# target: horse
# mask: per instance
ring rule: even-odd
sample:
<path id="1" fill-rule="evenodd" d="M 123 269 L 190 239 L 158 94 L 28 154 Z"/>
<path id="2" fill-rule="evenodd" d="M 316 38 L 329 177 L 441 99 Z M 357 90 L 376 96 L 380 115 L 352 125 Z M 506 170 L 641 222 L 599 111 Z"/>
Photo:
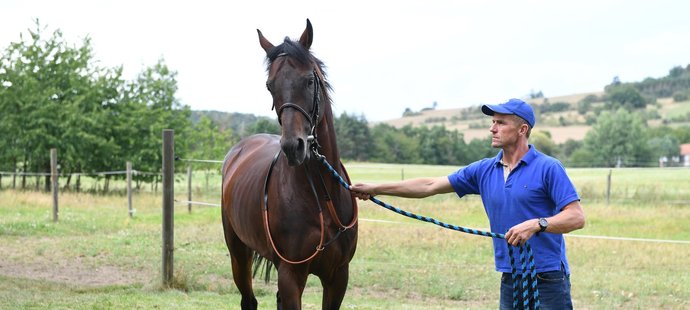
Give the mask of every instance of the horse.
<path id="1" fill-rule="evenodd" d="M 301 298 L 309 274 L 317 275 L 323 288 L 322 309 L 339 309 L 346 292 L 349 276 L 349 264 L 355 253 L 357 241 L 357 204 L 353 195 L 333 178 L 327 177 L 328 171 L 319 160 L 324 159 L 349 181 L 346 170 L 339 157 L 330 98 L 331 85 L 327 82 L 324 63 L 315 57 L 310 50 L 313 38 L 312 25 L 307 18 L 307 25 L 298 41 L 286 37 L 280 45 L 275 46 L 257 29 L 260 45 L 266 53 L 267 89 L 272 97 L 272 105 L 281 128 L 281 135 L 257 134 L 243 139 L 231 148 L 224 159 L 222 171 L 222 221 L 226 243 L 231 259 L 233 280 L 241 294 L 241 309 L 256 309 L 258 305 L 252 287 L 254 255 L 276 267 L 278 277 L 276 298 L 278 309 L 301 309 Z M 328 214 L 324 215 L 323 209 L 328 209 Z"/>

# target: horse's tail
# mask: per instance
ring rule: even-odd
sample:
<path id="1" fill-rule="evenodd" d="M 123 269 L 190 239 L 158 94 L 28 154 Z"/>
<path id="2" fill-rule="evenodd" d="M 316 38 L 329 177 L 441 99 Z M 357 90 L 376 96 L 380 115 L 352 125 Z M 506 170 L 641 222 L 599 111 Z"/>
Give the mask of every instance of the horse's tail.
<path id="1" fill-rule="evenodd" d="M 258 252 L 254 251 L 253 260 L 253 277 L 256 277 L 261 268 L 261 273 L 263 274 L 264 282 L 267 283 L 270 281 L 271 268 L 272 270 L 274 266 L 273 263 L 269 260 L 260 255 Z"/>

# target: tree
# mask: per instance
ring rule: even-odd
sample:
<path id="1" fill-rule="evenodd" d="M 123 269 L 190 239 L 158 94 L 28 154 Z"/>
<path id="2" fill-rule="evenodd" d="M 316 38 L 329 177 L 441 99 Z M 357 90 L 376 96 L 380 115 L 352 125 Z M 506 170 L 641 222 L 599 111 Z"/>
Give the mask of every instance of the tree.
<path id="1" fill-rule="evenodd" d="M 163 59 L 159 59 L 157 64 L 142 71 L 138 76 L 135 81 L 128 85 L 126 103 L 127 111 L 119 110 L 126 113 L 127 118 L 119 120 L 128 124 L 134 129 L 127 129 L 130 133 L 128 141 L 124 141 L 129 153 L 121 155 L 120 159 L 131 158 L 134 165 L 145 171 L 152 171 L 157 172 L 161 170 L 161 137 L 163 129 L 173 129 L 175 133 L 175 153 L 184 156 L 188 150 L 189 136 L 189 131 L 191 127 L 190 108 L 181 104 L 175 95 L 177 90 L 176 72 L 168 68 Z"/>
<path id="2" fill-rule="evenodd" d="M 490 146 L 492 140 L 491 135 L 487 135 L 484 139 L 472 139 L 468 145 L 468 157 L 470 160 L 470 162 L 482 159 L 483 158 L 492 157 L 496 156 L 498 151 Z"/>
<path id="3" fill-rule="evenodd" d="M 352 116 L 344 112 L 340 117 L 335 119 L 334 124 L 339 151 L 342 158 L 345 159 L 361 161 L 365 161 L 369 159 L 372 149 L 372 141 L 367 120 L 364 115 L 356 116 L 352 115 Z"/>
<path id="4" fill-rule="evenodd" d="M 668 157 L 679 156 L 680 152 L 679 142 L 674 136 L 670 135 L 665 135 L 661 137 L 656 137 L 652 138 L 647 141 L 651 154 L 652 158 Z"/>
<path id="5" fill-rule="evenodd" d="M 392 163 L 421 163 L 422 161 L 419 155 L 419 144 L 417 139 L 413 136 L 405 133 L 401 130 L 399 130 L 392 126 L 384 123 L 380 123 L 373 127 L 371 131 L 371 135 L 373 140 L 373 153 L 371 154 L 370 161 Z"/>
<path id="6" fill-rule="evenodd" d="M 669 74 L 668 76 L 672 78 L 678 78 L 682 76 L 685 72 L 685 71 L 682 66 L 675 66 L 677 67 L 673 67 L 669 72 Z"/>
<path id="7" fill-rule="evenodd" d="M 188 107 L 181 105 L 175 97 L 177 86 L 175 79 L 177 73 L 167 68 L 162 59 L 154 66 L 143 71 L 135 81 L 127 82 L 122 79 L 122 67 L 109 69 L 98 67 L 93 55 L 89 37 L 85 38 L 80 46 L 71 46 L 64 39 L 60 30 L 53 31 L 52 36 L 46 37 L 37 20 L 36 29 L 28 31 L 29 36 L 20 35 L 21 40 L 10 45 L 0 57 L 0 159 L 2 169 L 32 172 L 47 172 L 50 168 L 49 149 L 57 148 L 62 173 L 105 171 L 125 167 L 125 161 L 132 161 L 137 170 L 161 171 L 160 144 L 162 128 L 170 128 L 176 130 L 176 151 L 182 154 L 187 151 L 190 124 Z M 46 189 L 49 183 L 49 177 L 45 177 Z"/>
<path id="8" fill-rule="evenodd" d="M 555 156 L 557 150 L 557 146 L 553 141 L 549 132 L 541 131 L 532 131 L 531 136 L 530 134 L 529 142 L 535 146 L 538 150 L 547 155 L 551 156 Z"/>
<path id="9" fill-rule="evenodd" d="M 561 146 L 561 151 L 564 158 L 568 158 L 578 149 L 582 148 L 583 144 L 583 142 L 578 140 L 568 139 Z"/>
<path id="10" fill-rule="evenodd" d="M 197 123 L 195 123 L 189 135 L 190 139 L 189 152 L 189 158 L 199 159 L 222 160 L 232 145 L 238 142 L 238 137 L 234 135 L 231 129 L 220 130 L 217 124 L 212 121 L 209 117 L 202 115 Z M 207 170 L 219 169 L 218 165 L 214 163 L 204 163 L 199 166 Z"/>
<path id="11" fill-rule="evenodd" d="M 624 84 L 607 89 L 608 97 L 612 104 L 612 108 L 624 107 L 629 110 L 643 108 L 646 106 L 646 100 L 634 86 L 627 84 Z"/>
<path id="12" fill-rule="evenodd" d="M 2 162 L 10 163 L 12 170 L 19 169 L 26 171 L 50 171 L 50 159 L 48 153 L 51 148 L 56 148 L 61 158 L 61 172 L 72 172 L 76 169 L 89 168 L 100 160 L 112 157 L 112 152 L 116 147 L 108 137 L 101 107 L 117 96 L 116 87 L 119 80 L 119 72 L 95 67 L 89 38 L 84 39 L 81 46 L 71 46 L 64 40 L 61 30 L 54 31 L 51 36 L 46 38 L 38 21 L 36 21 L 36 30 L 28 30 L 28 37 L 20 36 L 21 41 L 10 44 L 2 58 L 0 71 L 3 88 L 0 92 L 0 123 L 8 125 L 7 131 L 3 131 L 4 140 L 0 145 L 9 146 L 9 150 L 0 154 Z M 105 153 L 108 157 L 97 156 L 99 151 Z M 49 177 L 45 177 L 46 190 L 49 184 Z"/>
<path id="13" fill-rule="evenodd" d="M 584 146 L 586 151 L 592 154 L 592 164 L 599 166 L 611 167 L 615 166 L 619 163 L 625 166 L 637 166 L 650 163 L 651 157 L 645 138 L 645 133 L 646 125 L 640 117 L 621 108 L 612 113 L 608 111 L 603 111 L 590 131 L 585 135 Z"/>
<path id="14" fill-rule="evenodd" d="M 250 125 L 248 129 L 245 130 L 245 135 L 249 135 L 261 133 L 277 134 L 277 135 L 281 133 L 281 129 L 279 125 L 276 120 L 272 120 L 267 118 L 260 118 L 255 122 Z"/>

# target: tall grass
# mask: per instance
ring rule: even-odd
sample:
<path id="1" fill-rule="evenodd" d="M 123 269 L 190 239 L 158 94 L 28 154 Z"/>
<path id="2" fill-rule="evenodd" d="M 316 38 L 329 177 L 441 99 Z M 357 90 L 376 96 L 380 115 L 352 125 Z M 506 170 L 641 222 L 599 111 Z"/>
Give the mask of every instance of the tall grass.
<path id="1" fill-rule="evenodd" d="M 176 290 L 161 290 L 161 197 L 142 192 L 134 197 L 135 218 L 128 218 L 126 198 L 118 195 L 95 195 L 67 193 L 60 194 L 60 222 L 52 223 L 51 194 L 5 190 L 0 192 L 0 309 L 46 308 L 57 309 L 142 309 L 161 308 L 194 309 L 239 308 L 239 295 L 232 282 L 229 257 L 224 243 L 218 208 L 194 206 L 190 214 L 182 202 L 176 205 L 174 268 Z M 609 236 L 690 241 L 689 171 L 678 169 L 612 169 L 612 196 L 608 205 L 605 197 L 608 169 L 568 169 L 581 194 L 588 222 L 586 228 L 566 237 L 572 271 L 573 298 L 577 309 L 643 308 L 682 309 L 690 307 L 690 277 L 686 261 L 690 254 L 690 244 L 578 238 L 578 235 Z M 402 217 L 370 202 L 360 202 L 359 242 L 357 252 L 350 266 L 350 282 L 343 309 L 496 309 L 498 301 L 499 275 L 494 271 L 491 239 L 464 234 Z M 390 204 L 449 223 L 476 228 L 489 227 L 480 200 L 476 197 L 459 198 L 449 194 L 420 200 L 379 197 Z M 386 181 L 425 175 L 444 175 L 457 169 L 453 167 L 410 166 L 346 163 L 353 181 Z M 219 176 L 212 177 L 206 189 L 204 173 L 195 173 L 193 183 L 193 200 L 218 202 Z M 269 285 L 256 278 L 254 285 L 261 307 L 274 308 L 276 283 L 275 276 Z M 321 290 L 318 279 L 310 276 L 304 296 L 305 309 L 320 308 Z M 178 201 L 187 199 L 185 176 L 178 175 L 175 194 Z"/>

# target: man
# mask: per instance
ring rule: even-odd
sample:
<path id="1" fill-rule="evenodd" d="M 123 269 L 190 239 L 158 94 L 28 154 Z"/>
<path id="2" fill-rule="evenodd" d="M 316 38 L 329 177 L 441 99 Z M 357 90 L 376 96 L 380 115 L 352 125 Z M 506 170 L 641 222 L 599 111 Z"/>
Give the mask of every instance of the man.
<path id="1" fill-rule="evenodd" d="M 542 309 L 572 309 L 570 290 L 570 270 L 566 256 L 565 242 L 562 234 L 584 227 L 585 220 L 579 197 L 562 164 L 557 160 L 541 153 L 527 142 L 536 120 L 531 106 L 520 99 L 511 99 L 504 103 L 496 105 L 483 105 L 481 109 L 483 113 L 492 117 L 492 124 L 489 130 L 492 135 L 492 147 L 501 149 L 496 157 L 479 160 L 447 176 L 412 179 L 398 182 L 377 184 L 354 184 L 350 188 L 359 199 L 368 199 L 373 195 L 387 195 L 412 198 L 421 198 L 443 193 L 455 192 L 460 197 L 469 194 L 480 194 L 493 233 L 505 233 L 507 242 L 513 246 L 522 245 L 528 240 L 533 250 L 537 274 L 540 305 Z M 511 268 L 506 240 L 493 238 L 496 270 L 502 273 L 501 286 L 500 309 L 512 309 L 513 295 Z"/>

